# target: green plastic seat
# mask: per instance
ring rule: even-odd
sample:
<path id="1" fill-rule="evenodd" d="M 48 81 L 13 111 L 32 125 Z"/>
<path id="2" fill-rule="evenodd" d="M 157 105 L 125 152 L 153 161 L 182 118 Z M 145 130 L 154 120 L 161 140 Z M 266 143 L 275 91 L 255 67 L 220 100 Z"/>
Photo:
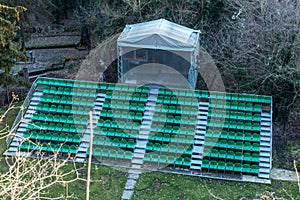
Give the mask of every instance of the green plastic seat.
<path id="1" fill-rule="evenodd" d="M 234 166 L 232 162 L 227 162 L 225 168 L 226 171 L 233 171 L 234 170 Z"/>
<path id="2" fill-rule="evenodd" d="M 71 145 L 69 148 L 69 153 L 74 154 L 78 153 L 77 152 L 78 147 L 74 146 L 76 145 Z"/>
<path id="3" fill-rule="evenodd" d="M 187 157 L 186 156 L 183 160 L 183 161 L 182 165 L 185 166 L 190 166 L 191 162 L 191 159 Z"/>
<path id="4" fill-rule="evenodd" d="M 218 167 L 218 162 L 213 160 L 211 161 L 210 162 L 210 169 L 217 169 Z"/>
<path id="5" fill-rule="evenodd" d="M 252 162 L 259 162 L 259 154 L 255 153 L 253 153 L 252 156 Z"/>
<path id="6" fill-rule="evenodd" d="M 219 157 L 219 153 L 217 149 L 212 149 L 210 153 L 210 156 L 213 157 L 218 158 Z"/>
<path id="7" fill-rule="evenodd" d="M 244 173 L 251 173 L 251 168 L 249 164 L 243 164 L 242 171 Z"/>
<path id="8" fill-rule="evenodd" d="M 254 151 L 258 151 L 257 152 L 260 150 L 260 146 L 259 143 L 253 143 L 252 145 L 252 149 L 250 150 Z"/>
<path id="9" fill-rule="evenodd" d="M 244 145 L 243 146 L 243 142 L 239 141 L 238 140 L 235 144 L 235 149 L 240 150 L 242 150 Z"/>
<path id="10" fill-rule="evenodd" d="M 125 151 L 124 154 L 124 159 L 132 159 L 133 153 L 129 151 Z"/>
<path id="11" fill-rule="evenodd" d="M 242 160 L 243 159 L 243 155 L 242 152 L 236 152 L 235 154 L 235 158 L 233 159 L 238 160 Z"/>
<path id="12" fill-rule="evenodd" d="M 227 157 L 227 152 L 224 150 L 220 150 L 219 153 L 219 158 L 224 159 Z"/>
<path id="13" fill-rule="evenodd" d="M 217 169 L 221 171 L 224 171 L 226 166 L 225 162 L 223 161 L 219 161 L 217 165 L 218 166 Z"/>
<path id="14" fill-rule="evenodd" d="M 245 161 L 251 162 L 252 161 L 252 157 L 250 153 L 249 152 L 245 152 L 243 158 L 244 162 Z"/>
<path id="15" fill-rule="evenodd" d="M 259 166 L 257 165 L 252 165 L 251 168 L 251 173 L 256 174 L 260 173 L 259 172 Z"/>
<path id="16" fill-rule="evenodd" d="M 252 139 L 252 134 L 250 133 L 246 133 L 244 136 L 244 140 L 247 141 L 251 141 Z"/>
<path id="17" fill-rule="evenodd" d="M 148 151 L 152 151 L 153 149 L 153 143 L 152 142 L 148 142 L 146 146 L 146 150 Z"/>
<path id="18" fill-rule="evenodd" d="M 244 145 L 244 151 L 251 151 L 252 147 L 251 143 L 249 142 L 245 142 Z"/>
<path id="19" fill-rule="evenodd" d="M 242 165 L 239 163 L 235 163 L 234 166 L 234 171 L 237 172 L 242 172 Z"/>
<path id="20" fill-rule="evenodd" d="M 133 149 L 135 147 L 135 143 L 134 140 L 129 140 L 127 143 L 127 148 Z"/>
<path id="21" fill-rule="evenodd" d="M 145 153 L 144 158 L 143 160 L 149 162 L 151 161 L 152 155 L 149 153 Z"/>
<path id="22" fill-rule="evenodd" d="M 208 169 L 209 167 L 209 160 L 203 160 L 202 163 L 201 168 L 204 169 Z"/>

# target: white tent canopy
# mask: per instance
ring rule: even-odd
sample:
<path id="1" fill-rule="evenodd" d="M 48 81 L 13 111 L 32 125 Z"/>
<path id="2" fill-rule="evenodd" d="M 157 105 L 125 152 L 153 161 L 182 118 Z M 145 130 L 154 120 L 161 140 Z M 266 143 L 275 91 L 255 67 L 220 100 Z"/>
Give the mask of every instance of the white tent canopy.
<path id="1" fill-rule="evenodd" d="M 118 39 L 118 46 L 121 47 L 142 48 L 153 49 L 159 49 L 173 51 L 178 51 L 193 52 L 198 44 L 199 36 L 200 31 L 191 29 L 177 24 L 164 19 L 160 19 L 152 21 L 129 25 L 126 26 L 121 34 Z"/>

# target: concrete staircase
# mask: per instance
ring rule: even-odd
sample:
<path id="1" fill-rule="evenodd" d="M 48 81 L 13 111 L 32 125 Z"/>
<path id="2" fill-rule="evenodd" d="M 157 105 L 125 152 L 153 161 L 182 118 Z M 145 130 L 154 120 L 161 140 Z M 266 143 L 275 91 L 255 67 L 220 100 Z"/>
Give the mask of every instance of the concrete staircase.
<path id="1" fill-rule="evenodd" d="M 88 123 L 87 127 L 82 136 L 80 145 L 78 151 L 76 155 L 76 162 L 84 162 L 86 161 L 87 151 L 90 145 L 90 123 Z M 98 93 L 94 103 L 92 114 L 92 121 L 93 121 L 92 125 L 92 129 L 94 129 L 97 125 L 98 121 L 100 117 L 100 113 L 103 107 L 103 103 L 105 99 L 105 95 L 107 94 L 102 93 Z"/>
<path id="2" fill-rule="evenodd" d="M 194 143 L 192 153 L 192 157 L 190 169 L 198 171 L 201 170 L 202 161 L 203 157 L 204 141 L 205 137 L 206 129 L 208 114 L 209 106 L 209 102 L 201 102 L 200 100 L 198 107 L 197 123 L 196 127 L 196 131 L 194 137 Z"/>
<path id="3" fill-rule="evenodd" d="M 14 137 L 9 147 L 4 154 L 5 155 L 12 156 L 16 155 L 19 150 L 18 149 L 19 144 L 22 142 L 23 138 L 23 134 L 26 130 L 28 125 L 32 120 L 33 115 L 36 111 L 36 107 L 39 103 L 40 99 L 43 94 L 43 92 L 36 90 L 33 94 L 33 95 L 27 110 L 26 111 L 23 118 L 20 122 L 18 129 L 17 129 Z"/>
<path id="4" fill-rule="evenodd" d="M 270 177 L 271 170 L 272 166 L 271 159 L 272 161 L 272 112 L 269 111 L 273 108 L 271 107 L 267 109 L 268 111 L 264 111 L 264 108 L 261 114 L 261 122 L 260 141 L 260 151 L 259 156 L 260 154 L 259 165 L 259 172 L 258 177 L 263 178 L 269 179 Z"/>
<path id="5" fill-rule="evenodd" d="M 128 177 L 122 197 L 122 199 L 126 200 L 131 199 L 132 196 L 134 191 L 133 190 L 137 180 L 142 171 L 142 169 L 144 162 L 144 157 L 146 150 L 146 146 L 148 142 L 149 132 L 150 134 L 150 128 L 152 124 L 152 118 L 154 113 L 154 109 L 156 104 L 158 89 L 151 89 L 147 101 L 143 118 L 142 117 L 142 122 L 136 142 L 135 148 L 134 150 L 132 159 Z"/>

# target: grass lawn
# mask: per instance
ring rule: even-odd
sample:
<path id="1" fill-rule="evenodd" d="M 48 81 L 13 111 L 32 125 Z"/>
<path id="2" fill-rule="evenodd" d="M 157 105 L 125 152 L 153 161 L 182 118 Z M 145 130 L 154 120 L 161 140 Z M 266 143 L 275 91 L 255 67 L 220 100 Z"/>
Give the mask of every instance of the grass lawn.
<path id="1" fill-rule="evenodd" d="M 271 185 L 251 183 L 246 183 L 231 181 L 226 181 L 211 179 L 187 176 L 157 172 L 150 172 L 146 173 L 143 173 L 138 180 L 133 197 L 134 200 L 141 199 L 162 199 L 160 200 L 177 199 L 191 200 L 200 199 L 218 199 L 216 198 L 232 200 L 237 199 L 237 200 L 244 199 L 258 199 L 263 194 L 268 194 L 268 192 L 275 192 L 276 197 L 281 197 L 284 199 L 290 199 L 289 195 L 293 196 L 296 199 L 300 199 L 299 191 L 296 183 L 279 181 L 272 181 Z M 283 191 L 284 188 L 286 192 Z"/>
<path id="2" fill-rule="evenodd" d="M 179 175 L 156 172 L 143 172 L 137 182 L 134 194 L 133 199 L 158 199 L 162 200 L 177 199 L 193 199 L 226 199 L 230 200 L 239 199 L 259 199 L 263 193 L 269 195 L 274 191 L 277 198 L 287 199 L 291 199 L 291 195 L 295 199 L 300 199 L 299 190 L 297 184 L 293 182 L 275 181 L 273 180 L 271 185 L 258 184 L 252 183 L 245 183 L 230 181 L 225 181 Z M 121 199 L 122 194 L 127 178 L 127 173 L 124 172 L 115 168 L 96 165 L 92 165 L 92 181 L 90 189 L 90 199 L 95 200 L 108 200 Z M 73 194 L 72 199 L 85 199 L 85 195 L 86 181 L 76 181 L 69 184 L 68 191 L 68 195 Z M 63 185 L 57 184 L 48 190 L 48 197 L 54 197 L 66 194 L 66 189 Z M 5 124 L 11 126 L 18 111 L 13 109 L 8 115 L 3 124 L 0 124 L 0 128 L 3 128 Z M 0 167 L 0 173 L 7 171 L 7 166 L 2 156 L 1 156 Z M 0 149 L 1 155 L 6 148 L 5 138 L 0 141 Z M 79 171 L 81 178 L 85 178 L 87 172 L 86 165 L 84 168 Z M 70 162 L 62 171 L 67 171 L 72 168 L 72 164 Z M 0 108 L 0 115 L 4 112 L 5 108 Z M 84 164 L 77 163 L 77 167 L 82 167 Z"/>

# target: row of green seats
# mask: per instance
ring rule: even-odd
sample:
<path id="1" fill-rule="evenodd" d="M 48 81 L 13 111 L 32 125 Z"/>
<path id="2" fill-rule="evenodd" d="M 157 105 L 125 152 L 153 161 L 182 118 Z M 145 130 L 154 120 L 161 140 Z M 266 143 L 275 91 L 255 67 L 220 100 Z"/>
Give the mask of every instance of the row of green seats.
<path id="1" fill-rule="evenodd" d="M 136 130 L 127 130 L 116 128 L 108 128 L 110 129 L 97 127 L 94 130 L 94 135 L 99 135 L 111 137 L 129 138 L 137 138 L 138 134 L 138 131 Z"/>
<path id="2" fill-rule="evenodd" d="M 216 147 L 226 149 L 231 149 L 247 151 L 254 151 L 258 152 L 260 149 L 260 145 L 259 143 L 255 143 L 245 142 L 245 143 L 238 141 L 236 142 L 232 140 L 222 140 L 224 139 L 219 140 L 207 138 L 205 138 L 205 140 L 204 145 L 207 147 Z"/>
<path id="3" fill-rule="evenodd" d="M 64 144 L 63 145 L 57 144 L 53 144 L 43 143 L 39 145 L 35 145 L 34 143 L 28 142 L 24 142 L 19 145 L 19 148 L 28 150 L 41 151 L 57 152 L 66 153 L 76 154 L 78 149 L 78 147 L 74 145 L 70 145 Z"/>
<path id="4" fill-rule="evenodd" d="M 42 132 L 30 131 L 32 132 L 26 131 L 23 134 L 23 138 L 29 138 L 33 140 L 45 140 L 52 141 L 65 142 L 76 143 L 80 143 L 81 139 L 79 135 L 66 134 L 62 134 L 47 132 L 47 133 L 40 131 Z"/>
<path id="5" fill-rule="evenodd" d="M 133 153 L 130 151 L 117 150 L 111 149 L 111 150 L 103 148 L 94 148 L 93 151 L 93 156 L 108 157 L 122 159 L 132 159 Z M 88 156 L 90 152 L 88 150 L 87 154 Z"/>
<path id="6" fill-rule="evenodd" d="M 209 107 L 212 108 L 223 109 L 234 110 L 241 111 L 256 112 L 260 113 L 262 110 L 262 108 L 260 104 L 256 104 L 250 103 L 241 102 L 239 103 L 234 101 L 230 102 L 221 100 L 210 100 Z"/>
<path id="7" fill-rule="evenodd" d="M 208 129 L 205 136 L 207 137 L 216 138 L 226 139 L 233 140 L 247 141 L 260 142 L 260 135 L 257 133 L 246 133 L 230 131 L 230 132 L 225 131 L 221 131 Z"/>
<path id="8" fill-rule="evenodd" d="M 143 93 L 148 94 L 150 90 L 151 89 L 147 86 L 139 86 L 127 85 L 115 84 L 114 91 L 121 92 L 132 93 L 136 92 L 137 93 Z"/>
<path id="9" fill-rule="evenodd" d="M 141 121 L 143 117 L 142 113 L 138 112 L 133 112 L 123 111 L 123 112 L 116 110 L 118 111 L 108 110 L 105 109 L 101 111 L 100 116 L 100 117 L 104 117 L 120 119 L 128 119 Z"/>
<path id="10" fill-rule="evenodd" d="M 131 124 L 129 120 L 128 122 L 126 121 L 121 121 L 117 120 L 119 121 L 111 120 L 107 120 L 99 119 L 97 124 L 99 127 L 114 128 L 126 129 L 133 130 L 138 130 L 140 129 L 140 125 L 136 125 L 138 124 L 131 122 Z"/>
<path id="11" fill-rule="evenodd" d="M 63 104 L 72 105 L 83 106 L 87 106 L 91 107 L 94 106 L 94 101 L 93 99 L 82 97 L 84 98 L 73 97 L 59 96 L 47 95 L 43 95 L 40 100 L 40 102 L 47 103 Z"/>
<path id="12" fill-rule="evenodd" d="M 69 96 L 76 96 L 83 97 L 94 98 L 98 95 L 97 94 L 96 90 L 80 89 L 76 88 L 76 89 L 60 87 L 60 88 L 44 86 L 43 93 L 44 91 L 44 94 L 60 95 Z"/>
<path id="13" fill-rule="evenodd" d="M 204 151 L 204 156 L 207 157 L 212 157 L 216 158 L 225 159 L 230 160 L 228 159 L 237 160 L 243 160 L 249 162 L 259 162 L 259 154 L 257 153 L 253 153 L 245 152 L 243 153 L 239 151 L 238 152 L 222 150 L 218 151 L 217 149 L 213 149 L 205 148 Z"/>
<path id="14" fill-rule="evenodd" d="M 129 101 L 127 105 L 126 102 L 118 101 L 113 101 L 111 102 L 107 100 L 105 100 L 103 104 L 103 108 L 117 109 L 124 110 L 142 111 L 146 110 L 145 109 L 145 105 L 144 104 L 140 104 L 132 103 L 129 105 Z"/>
<path id="15" fill-rule="evenodd" d="M 183 154 L 187 154 L 191 155 L 192 153 L 192 147 L 190 146 L 185 146 L 172 144 L 166 145 L 167 144 L 161 145 L 160 143 L 156 143 L 148 142 L 146 146 L 146 150 L 149 151 L 158 151 L 172 153 Z"/>
<path id="16" fill-rule="evenodd" d="M 101 82 L 100 85 L 100 89 L 103 90 L 114 91 L 127 92 L 131 93 L 135 92 L 140 93 L 144 93 L 148 94 L 150 90 L 151 89 L 147 86 L 143 86 L 127 85 L 120 84 L 106 83 Z"/>
<path id="17" fill-rule="evenodd" d="M 47 104 L 40 103 L 36 106 L 36 110 L 39 111 L 44 112 L 48 112 L 66 114 L 83 115 L 88 115 L 91 110 L 92 109 L 85 107 L 72 106 L 53 105 L 52 103 L 51 107 Z"/>
<path id="18" fill-rule="evenodd" d="M 234 129 L 250 131 L 260 131 L 261 126 L 260 125 L 259 123 L 255 123 L 247 122 L 246 123 L 239 121 L 241 122 L 232 121 L 224 120 L 226 121 L 216 120 L 209 119 L 207 125 L 209 127 L 213 127 L 229 129 Z"/>
<path id="19" fill-rule="evenodd" d="M 143 102 L 143 103 L 147 101 L 147 94 L 138 93 L 132 94 L 131 93 L 120 95 L 116 93 L 116 94 L 112 92 L 106 92 L 106 94 L 105 98 L 108 99 L 130 101 L 134 101 Z"/>
<path id="20" fill-rule="evenodd" d="M 73 87 L 82 88 L 93 89 L 97 89 L 98 87 L 98 83 L 96 82 L 79 81 L 75 80 L 57 79 L 47 78 L 39 78 L 37 82 L 37 84 L 47 85 L 63 87 Z"/>
<path id="21" fill-rule="evenodd" d="M 39 122 L 35 122 L 33 123 L 29 123 L 27 127 L 27 129 L 32 130 L 30 129 L 39 130 L 55 131 L 60 132 L 76 133 L 80 134 L 84 132 L 85 130 L 84 126 L 78 126 L 66 124 L 62 124 L 58 123 L 59 124 L 52 123 L 48 123 L 44 122 L 44 123 Z"/>
<path id="22" fill-rule="evenodd" d="M 199 102 L 197 98 L 184 97 L 180 97 L 176 98 L 178 97 L 162 96 L 158 96 L 157 101 L 155 102 L 162 104 L 172 104 L 179 105 L 194 106 L 198 106 Z"/>
<path id="23" fill-rule="evenodd" d="M 184 124 L 195 125 L 197 122 L 196 116 L 191 117 L 183 116 L 182 117 L 180 116 L 166 115 L 168 116 L 161 114 L 154 114 L 153 118 L 153 122 L 164 123 L 169 123 Z"/>
<path id="24" fill-rule="evenodd" d="M 260 113 L 256 113 L 254 114 L 251 112 L 236 112 L 234 111 L 230 112 L 226 112 L 226 110 L 215 110 L 209 109 L 208 113 L 208 117 L 213 117 L 218 118 L 238 120 L 255 121 L 261 122 L 261 115 Z"/>
<path id="25" fill-rule="evenodd" d="M 175 143 L 192 144 L 194 143 L 194 136 L 190 135 L 175 135 L 157 133 L 155 134 L 150 133 L 149 138 L 149 140 L 159 141 L 162 142 L 167 143 L 171 142 L 175 144 Z"/>
<path id="26" fill-rule="evenodd" d="M 37 121 L 42 121 L 58 123 L 76 124 L 77 125 L 87 125 L 89 122 L 88 118 L 79 117 L 75 116 L 57 115 L 47 114 L 47 115 L 43 113 L 34 113 L 32 117 L 32 120 Z"/>
<path id="27" fill-rule="evenodd" d="M 190 128 L 175 126 L 164 126 L 157 124 L 152 124 L 151 128 L 150 129 L 151 132 L 158 132 L 172 134 L 176 134 L 189 135 L 193 135 L 195 134 L 195 130 L 194 128 Z"/>
<path id="28" fill-rule="evenodd" d="M 197 98 L 201 96 L 200 91 L 198 90 L 193 90 L 195 91 L 190 90 L 178 89 L 160 88 L 158 92 L 159 95 L 167 95 L 171 96 L 172 95 L 186 97 L 195 97 Z"/>
<path id="29" fill-rule="evenodd" d="M 103 90 L 112 90 L 110 91 L 114 90 L 115 86 L 115 84 L 114 83 L 110 83 L 100 82 L 100 89 Z"/>
<path id="30" fill-rule="evenodd" d="M 159 155 L 158 154 L 146 153 L 144 156 L 144 161 L 147 162 L 163 163 L 166 164 L 174 164 L 178 166 L 183 166 L 187 167 L 190 166 L 191 162 L 191 159 L 187 157 L 183 158 L 181 157 L 177 158 L 173 156 Z"/>
<path id="31" fill-rule="evenodd" d="M 166 113 L 174 114 L 187 115 L 197 115 L 198 113 L 198 107 L 184 106 L 167 106 L 169 105 L 159 106 L 164 104 L 157 104 L 155 108 L 155 112 Z"/>
<path id="32" fill-rule="evenodd" d="M 226 163 L 223 161 L 218 162 L 213 160 L 211 161 L 207 160 L 203 160 L 202 163 L 202 169 L 211 169 L 216 170 L 240 172 L 245 173 L 258 174 L 259 167 L 256 165 L 245 164 L 243 165 L 239 163 L 232 163 L 230 162 Z"/>
<path id="33" fill-rule="evenodd" d="M 116 147 L 125 148 L 134 149 L 135 145 L 135 144 L 134 140 L 130 139 L 128 141 L 124 139 L 120 139 L 116 138 L 112 139 L 105 137 L 96 137 L 95 139 L 94 137 L 93 144 L 96 145 L 107 146 Z"/>
<path id="34" fill-rule="evenodd" d="M 240 101 L 247 102 L 262 103 L 269 104 L 272 102 L 272 98 L 270 96 L 266 96 L 250 94 L 241 94 L 231 93 L 227 93 L 211 91 L 209 93 L 209 97 L 212 99 L 228 100 L 233 101 Z"/>

